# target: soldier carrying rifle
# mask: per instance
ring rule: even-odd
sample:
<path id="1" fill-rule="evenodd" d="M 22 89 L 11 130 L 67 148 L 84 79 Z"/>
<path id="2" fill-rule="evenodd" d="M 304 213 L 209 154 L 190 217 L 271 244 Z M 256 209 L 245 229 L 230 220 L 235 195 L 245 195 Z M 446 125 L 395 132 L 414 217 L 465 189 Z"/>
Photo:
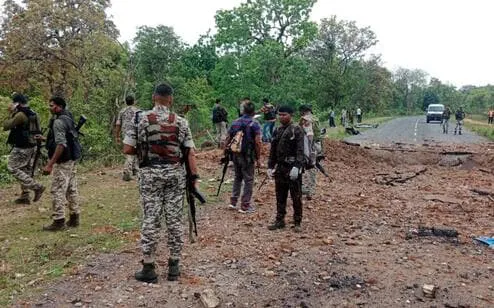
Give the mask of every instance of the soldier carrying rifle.
<path id="1" fill-rule="evenodd" d="M 29 191 L 34 190 L 34 202 L 38 201 L 41 197 L 45 189 L 43 185 L 35 181 L 33 177 L 34 171 L 33 161 L 35 154 L 37 142 L 41 135 L 38 115 L 28 106 L 26 97 L 24 95 L 15 93 L 8 108 L 9 118 L 3 122 L 3 127 L 4 131 L 10 130 L 7 142 L 13 146 L 12 150 L 10 154 L 7 167 L 9 171 L 21 184 L 22 195 L 14 201 L 17 204 L 30 204 L 30 198 Z"/>

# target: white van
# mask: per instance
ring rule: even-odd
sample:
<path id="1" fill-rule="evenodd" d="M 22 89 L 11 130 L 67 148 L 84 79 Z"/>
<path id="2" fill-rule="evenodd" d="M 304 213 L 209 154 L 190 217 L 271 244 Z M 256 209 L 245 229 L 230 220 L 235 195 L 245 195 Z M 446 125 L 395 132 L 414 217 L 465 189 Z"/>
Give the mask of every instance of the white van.
<path id="1" fill-rule="evenodd" d="M 427 124 L 428 123 L 431 121 L 437 121 L 442 122 L 442 115 L 445 108 L 443 104 L 430 104 L 427 109 L 426 120 Z"/>

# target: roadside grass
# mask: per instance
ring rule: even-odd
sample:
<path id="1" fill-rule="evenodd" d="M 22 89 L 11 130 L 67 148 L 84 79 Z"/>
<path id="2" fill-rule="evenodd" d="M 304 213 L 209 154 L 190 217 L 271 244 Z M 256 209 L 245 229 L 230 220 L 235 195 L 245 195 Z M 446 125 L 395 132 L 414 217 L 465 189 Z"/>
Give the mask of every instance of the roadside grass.
<path id="1" fill-rule="evenodd" d="M 487 123 L 487 119 L 485 116 L 481 115 L 473 115 L 468 118 L 464 120 L 464 126 L 473 131 L 479 135 L 487 138 L 492 141 L 494 141 L 494 125 L 490 125 Z"/>
<path id="2" fill-rule="evenodd" d="M 119 178 L 113 179 L 107 175 L 100 176 L 96 174 L 81 176 L 80 191 L 83 200 L 81 208 L 81 227 L 61 232 L 50 233 L 41 231 L 41 225 L 51 223 L 50 214 L 51 202 L 48 190 L 43 197 L 38 212 L 34 205 L 22 207 L 15 205 L 9 201 L 3 200 L 0 204 L 1 217 L 0 224 L 0 306 L 10 305 L 14 300 L 34 292 L 39 284 L 48 282 L 70 273 L 76 273 L 79 265 L 87 256 L 103 252 L 115 252 L 130 244 L 135 244 L 139 237 L 140 211 L 138 192 L 134 182 L 122 183 Z M 88 182 L 89 178 L 97 178 L 96 182 Z M 8 199 L 14 195 L 9 193 Z"/>
<path id="3" fill-rule="evenodd" d="M 327 121 L 321 127 L 325 127 L 327 130 L 325 137 L 329 139 L 340 140 L 345 138 L 345 137 L 349 136 L 345 131 L 344 127 L 338 123 L 336 128 L 330 128 Z M 372 118 L 367 118 L 361 123 L 370 124 L 381 124 L 389 121 L 395 118 L 396 117 L 376 117 Z M 358 128 L 359 131 L 365 131 L 373 128 Z"/>

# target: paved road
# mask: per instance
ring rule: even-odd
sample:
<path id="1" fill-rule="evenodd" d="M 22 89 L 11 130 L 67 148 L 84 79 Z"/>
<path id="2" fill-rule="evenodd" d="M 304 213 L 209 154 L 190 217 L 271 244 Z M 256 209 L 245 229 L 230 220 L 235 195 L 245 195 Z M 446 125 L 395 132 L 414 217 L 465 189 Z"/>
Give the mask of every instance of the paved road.
<path id="1" fill-rule="evenodd" d="M 408 144 L 453 143 L 476 143 L 487 142 L 488 140 L 469 131 L 463 127 L 462 135 L 453 135 L 454 129 L 456 124 L 456 120 L 450 120 L 449 127 L 449 134 L 443 134 L 441 125 L 437 122 L 426 123 L 425 116 L 415 116 L 413 117 L 403 117 L 395 119 L 381 125 L 375 129 L 368 129 L 362 132 L 358 135 L 345 138 L 346 141 L 364 144 L 381 144 L 404 143 Z"/>

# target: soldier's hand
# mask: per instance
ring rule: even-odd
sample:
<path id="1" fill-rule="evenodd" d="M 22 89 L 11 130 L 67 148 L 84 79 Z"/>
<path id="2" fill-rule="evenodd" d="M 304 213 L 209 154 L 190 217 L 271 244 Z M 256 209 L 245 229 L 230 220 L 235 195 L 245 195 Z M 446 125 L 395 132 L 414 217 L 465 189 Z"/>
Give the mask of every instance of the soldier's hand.
<path id="1" fill-rule="evenodd" d="M 43 169 L 43 175 L 47 175 L 51 174 L 53 168 L 54 167 L 50 165 L 46 165 Z"/>
<path id="2" fill-rule="evenodd" d="M 116 143 L 120 145 L 121 143 L 121 138 L 120 137 L 116 137 L 115 142 L 116 140 Z"/>
<path id="3" fill-rule="evenodd" d="M 38 135 L 40 134 L 34 136 L 35 141 L 36 140 L 45 141 L 46 139 L 47 138 L 42 135 Z"/>

